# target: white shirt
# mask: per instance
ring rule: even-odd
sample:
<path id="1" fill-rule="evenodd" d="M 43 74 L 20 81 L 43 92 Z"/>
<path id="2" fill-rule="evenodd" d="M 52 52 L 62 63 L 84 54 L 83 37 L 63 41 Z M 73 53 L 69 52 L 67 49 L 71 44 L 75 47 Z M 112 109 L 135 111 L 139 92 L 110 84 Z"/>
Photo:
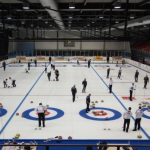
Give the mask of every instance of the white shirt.
<path id="1" fill-rule="evenodd" d="M 47 107 L 42 105 L 39 105 L 36 109 L 35 107 L 35 111 L 37 111 L 39 113 L 44 113 L 45 110 L 47 110 Z"/>
<path id="2" fill-rule="evenodd" d="M 124 112 L 123 117 L 125 119 L 130 119 L 132 115 L 132 113 L 129 109 L 128 111 Z"/>
<path id="3" fill-rule="evenodd" d="M 109 83 L 109 85 L 113 85 L 114 81 L 113 83 L 113 80 L 110 80 Z"/>
<path id="4" fill-rule="evenodd" d="M 143 111 L 140 109 L 139 108 L 136 112 L 136 118 L 141 118 L 143 115 Z"/>

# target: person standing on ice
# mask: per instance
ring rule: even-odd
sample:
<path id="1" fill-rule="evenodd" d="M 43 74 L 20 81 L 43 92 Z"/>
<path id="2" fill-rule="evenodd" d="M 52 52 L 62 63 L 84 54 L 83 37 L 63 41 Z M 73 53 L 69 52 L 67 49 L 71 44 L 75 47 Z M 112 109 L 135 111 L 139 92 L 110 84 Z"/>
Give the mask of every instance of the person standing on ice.
<path id="1" fill-rule="evenodd" d="M 147 75 L 146 76 L 145 78 L 144 76 L 144 88 L 147 89 L 146 87 L 148 82 L 149 82 L 149 79 Z"/>
<path id="2" fill-rule="evenodd" d="M 130 97 L 129 98 L 131 102 L 132 100 L 132 96 L 134 88 L 134 83 L 132 83 L 132 87 L 131 85 L 129 92 L 130 92 Z"/>
<path id="3" fill-rule="evenodd" d="M 87 113 L 91 110 L 89 108 L 90 102 L 90 98 L 91 94 L 89 94 L 86 98 L 86 106 L 87 104 L 86 113 Z"/>
<path id="4" fill-rule="evenodd" d="M 109 91 L 110 89 L 109 93 L 112 93 L 112 87 L 114 82 L 113 82 L 112 78 L 110 78 L 109 85 Z"/>
<path id="5" fill-rule="evenodd" d="M 75 101 L 75 97 L 77 92 L 76 85 L 74 85 L 71 89 L 72 94 L 73 98 L 73 103 Z"/>
<path id="6" fill-rule="evenodd" d="M 138 82 L 138 78 L 139 74 L 138 70 L 136 70 L 135 75 L 135 82 Z"/>
<path id="7" fill-rule="evenodd" d="M 36 109 L 35 107 L 35 111 L 38 113 L 39 127 L 41 127 L 41 119 L 43 122 L 43 127 L 45 127 L 45 112 L 47 109 L 47 107 L 42 105 L 42 103 L 39 103 L 39 105 Z"/>
<path id="8" fill-rule="evenodd" d="M 50 81 L 51 73 L 51 71 L 47 73 L 48 80 Z"/>
<path id="9" fill-rule="evenodd" d="M 118 78 L 120 79 L 122 71 L 121 66 L 118 72 Z"/>
<path id="10" fill-rule="evenodd" d="M 108 68 L 107 71 L 107 78 L 109 78 L 110 68 Z"/>
<path id="11" fill-rule="evenodd" d="M 136 116 L 135 125 L 134 129 L 131 131 L 137 131 L 137 127 L 138 125 L 138 130 L 140 130 L 140 125 L 141 119 L 144 113 L 142 109 L 141 108 L 140 106 L 139 108 L 136 112 Z"/>
<path id="12" fill-rule="evenodd" d="M 92 59 L 88 60 L 88 68 L 90 68 L 91 60 Z"/>
<path id="13" fill-rule="evenodd" d="M 131 108 L 130 106 L 126 112 L 125 111 L 123 115 L 124 123 L 123 131 L 129 132 L 128 131 L 130 123 L 130 119 L 132 115 Z M 126 126 L 127 124 L 127 128 Z"/>
<path id="14" fill-rule="evenodd" d="M 3 80 L 4 88 L 7 87 L 7 80 L 9 79 L 5 79 Z"/>
<path id="15" fill-rule="evenodd" d="M 13 88 L 14 87 L 16 87 L 16 82 L 15 84 L 16 80 L 11 78 L 11 77 L 8 78 L 11 80 Z"/>
<path id="16" fill-rule="evenodd" d="M 86 93 L 86 88 L 87 84 L 86 77 L 82 83 L 83 86 L 82 93 Z"/>
<path id="17" fill-rule="evenodd" d="M 2 64 L 3 66 L 5 72 L 6 66 L 6 62 L 4 61 Z"/>

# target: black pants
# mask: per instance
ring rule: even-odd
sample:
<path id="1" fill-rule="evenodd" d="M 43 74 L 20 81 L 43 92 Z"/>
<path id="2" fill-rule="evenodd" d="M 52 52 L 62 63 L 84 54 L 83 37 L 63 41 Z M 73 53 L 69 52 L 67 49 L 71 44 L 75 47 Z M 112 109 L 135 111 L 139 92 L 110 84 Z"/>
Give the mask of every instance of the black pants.
<path id="1" fill-rule="evenodd" d="M 89 107 L 89 103 L 85 103 L 87 104 L 86 112 L 90 111 Z"/>
<path id="2" fill-rule="evenodd" d="M 35 67 L 37 67 L 37 64 L 35 62 Z"/>
<path id="3" fill-rule="evenodd" d="M 7 66 L 3 66 L 5 72 L 6 67 Z"/>
<path id="4" fill-rule="evenodd" d="M 8 86 L 7 85 L 6 82 L 2 82 L 4 83 L 4 88 Z"/>
<path id="5" fill-rule="evenodd" d="M 15 80 L 13 80 L 12 83 L 13 87 L 16 87 Z"/>
<path id="6" fill-rule="evenodd" d="M 128 131 L 130 123 L 130 119 L 124 119 L 124 126 L 123 131 L 129 132 Z M 126 126 L 127 123 L 127 128 Z"/>
<path id="7" fill-rule="evenodd" d="M 121 73 L 118 73 L 118 77 L 120 80 L 121 74 Z"/>
<path id="8" fill-rule="evenodd" d="M 72 93 L 73 99 L 73 103 L 75 100 L 76 93 Z"/>
<path id="9" fill-rule="evenodd" d="M 82 93 L 83 93 L 87 92 L 84 90 L 86 90 L 86 86 L 83 85 Z"/>
<path id="10" fill-rule="evenodd" d="M 88 68 L 90 68 L 90 64 L 88 62 Z"/>
<path id="11" fill-rule="evenodd" d="M 112 93 L 112 85 L 109 85 L 109 91 L 110 89 L 109 93 Z"/>
<path id="12" fill-rule="evenodd" d="M 41 119 L 43 122 L 43 126 L 45 126 L 45 114 L 43 113 L 38 113 L 39 125 L 40 128 L 41 124 Z"/>
<path id="13" fill-rule="evenodd" d="M 140 130 L 140 126 L 141 118 L 137 118 L 135 121 L 135 128 L 134 128 L 136 131 L 137 127 L 138 125 L 138 130 Z"/>
<path id="14" fill-rule="evenodd" d="M 144 82 L 144 88 L 146 88 L 147 84 L 147 82 Z"/>
<path id="15" fill-rule="evenodd" d="M 55 65 L 53 65 L 53 70 L 55 70 Z"/>
<path id="16" fill-rule="evenodd" d="M 109 73 L 107 73 L 107 78 L 109 78 Z"/>
<path id="17" fill-rule="evenodd" d="M 56 75 L 56 81 L 60 80 L 58 79 L 59 75 Z"/>
<path id="18" fill-rule="evenodd" d="M 53 65 L 51 63 L 51 69 L 53 69 Z"/>
<path id="19" fill-rule="evenodd" d="M 138 77 L 135 77 L 135 82 L 138 82 Z"/>
<path id="20" fill-rule="evenodd" d="M 30 66 L 28 66 L 28 70 L 30 70 Z"/>
<path id="21" fill-rule="evenodd" d="M 50 81 L 50 76 L 48 76 L 48 80 Z"/>
<path id="22" fill-rule="evenodd" d="M 130 91 L 130 100 L 132 100 L 132 95 L 133 91 L 131 89 Z"/>

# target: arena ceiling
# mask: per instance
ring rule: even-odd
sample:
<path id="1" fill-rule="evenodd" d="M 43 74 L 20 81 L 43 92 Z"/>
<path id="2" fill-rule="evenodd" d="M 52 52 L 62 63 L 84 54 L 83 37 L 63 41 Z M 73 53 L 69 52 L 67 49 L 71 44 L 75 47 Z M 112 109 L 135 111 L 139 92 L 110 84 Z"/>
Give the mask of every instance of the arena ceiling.
<path id="1" fill-rule="evenodd" d="M 87 37 L 83 37 L 89 39 L 93 38 L 97 39 L 102 38 L 118 39 L 127 40 L 150 40 L 150 0 L 0 0 L 0 12 L 1 30 L 4 30 L 4 27 L 12 31 L 18 31 L 20 32 L 27 29 L 30 30 L 43 30 L 70 31 L 82 32 L 81 37 L 86 33 L 90 33 Z M 69 6 L 75 5 L 75 8 L 70 9 Z M 23 6 L 29 7 L 27 9 L 23 9 Z M 118 5 L 121 8 L 114 8 Z"/>

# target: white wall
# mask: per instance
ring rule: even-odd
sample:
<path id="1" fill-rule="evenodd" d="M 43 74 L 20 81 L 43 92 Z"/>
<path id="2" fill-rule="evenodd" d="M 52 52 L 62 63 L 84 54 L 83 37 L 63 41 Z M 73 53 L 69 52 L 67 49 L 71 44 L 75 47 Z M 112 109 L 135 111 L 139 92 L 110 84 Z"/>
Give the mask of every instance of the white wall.
<path id="1" fill-rule="evenodd" d="M 57 49 L 57 42 L 35 42 L 35 49 L 38 50 L 52 50 Z"/>
<path id="2" fill-rule="evenodd" d="M 103 50 L 104 48 L 104 42 L 82 42 L 82 49 L 85 50 Z"/>
<path id="3" fill-rule="evenodd" d="M 58 41 L 58 45 L 57 46 L 57 41 L 51 41 L 47 42 L 23 42 L 10 42 L 9 45 L 9 52 L 13 51 L 17 51 L 22 49 L 21 47 L 21 43 L 25 50 L 31 48 L 32 43 L 35 50 L 66 50 L 70 49 L 73 50 L 118 50 L 120 51 L 125 50 L 130 52 L 130 46 L 128 42 L 105 42 L 105 46 L 104 47 L 104 42 L 101 41 L 97 42 L 90 42 L 84 41 L 82 42 L 78 41 L 76 42 L 75 40 L 75 46 L 73 47 L 64 47 L 64 41 Z M 30 44 L 30 46 L 27 46 L 27 44 Z"/>

